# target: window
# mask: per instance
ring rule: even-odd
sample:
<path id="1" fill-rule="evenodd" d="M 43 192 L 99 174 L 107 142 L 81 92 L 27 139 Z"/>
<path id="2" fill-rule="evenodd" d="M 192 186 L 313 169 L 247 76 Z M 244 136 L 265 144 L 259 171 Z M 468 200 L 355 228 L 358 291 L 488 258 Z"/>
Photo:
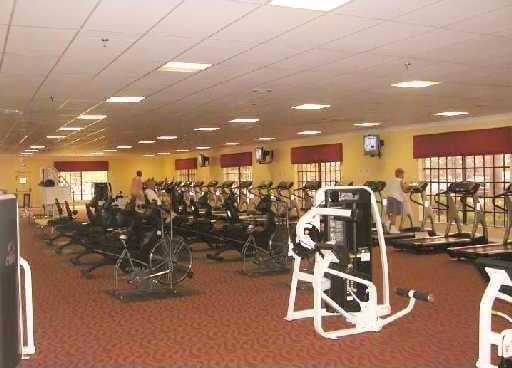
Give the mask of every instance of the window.
<path id="1" fill-rule="evenodd" d="M 228 167 L 223 169 L 224 171 L 224 180 L 227 181 L 233 181 L 237 184 L 241 181 L 251 181 L 252 179 L 252 166 L 243 166 L 239 167 Z"/>
<path id="2" fill-rule="evenodd" d="M 512 154 L 498 154 L 496 155 L 458 156 L 440 157 L 432 157 L 422 159 L 421 166 L 423 178 L 429 183 L 428 193 L 429 199 L 435 209 L 434 196 L 435 194 L 446 189 L 449 183 L 456 181 L 474 181 L 481 184 L 478 194 L 485 212 L 487 224 L 497 226 L 504 226 L 505 220 L 505 215 L 503 211 L 496 208 L 493 204 L 493 197 L 503 192 L 511 178 Z M 446 210 L 434 210 L 438 222 L 446 222 Z M 473 219 L 473 215 L 472 211 L 462 211 L 462 216 L 464 223 L 470 223 Z M 502 200 L 498 200 L 497 204 L 503 206 Z"/>
<path id="3" fill-rule="evenodd" d="M 327 162 L 303 164 L 296 164 L 295 167 L 296 178 L 295 182 L 299 188 L 304 186 L 307 181 L 321 181 L 322 186 L 333 185 L 338 181 L 341 181 L 342 174 L 341 171 L 341 162 L 338 161 L 334 162 Z"/>
<path id="4" fill-rule="evenodd" d="M 72 194 L 72 198 L 75 200 L 91 200 L 94 195 L 94 183 L 108 182 L 108 171 L 79 171 L 65 172 L 63 171 L 59 173 L 59 186 L 70 186 Z"/>
<path id="5" fill-rule="evenodd" d="M 196 179 L 197 169 L 178 169 L 180 170 L 176 170 L 177 174 L 178 181 L 185 182 L 189 181 L 190 182 L 196 181 Z"/>

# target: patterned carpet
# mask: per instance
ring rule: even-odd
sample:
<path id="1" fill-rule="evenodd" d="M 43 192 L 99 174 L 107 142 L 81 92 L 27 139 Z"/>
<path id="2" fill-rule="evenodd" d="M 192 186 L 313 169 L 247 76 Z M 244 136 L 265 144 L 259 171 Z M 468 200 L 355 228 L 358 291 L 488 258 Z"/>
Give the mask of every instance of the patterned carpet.
<path id="1" fill-rule="evenodd" d="M 444 255 L 417 256 L 389 251 L 391 287 L 404 286 L 433 292 L 437 301 L 433 304 L 418 303 L 413 313 L 388 326 L 379 333 L 369 333 L 332 341 L 321 338 L 315 334 L 311 320 L 288 322 L 283 319 L 287 306 L 289 275 L 250 278 L 237 273 L 241 264 L 236 262 L 212 263 L 199 253 L 194 265 L 195 277 L 185 283 L 198 294 L 188 297 L 130 303 L 121 303 L 104 292 L 112 287 L 112 268 L 102 268 L 93 280 L 81 279 L 79 269 L 68 262 L 69 256 L 54 254 L 53 250 L 38 239 L 30 225 L 22 224 L 22 252 L 33 268 L 37 353 L 31 360 L 23 362 L 22 367 L 59 368 L 197 367 L 209 366 L 226 367 L 300 367 L 473 367 L 476 359 L 478 307 L 484 284 L 472 265 L 451 261 Z M 406 299 L 392 296 L 394 310 L 405 305 Z"/>

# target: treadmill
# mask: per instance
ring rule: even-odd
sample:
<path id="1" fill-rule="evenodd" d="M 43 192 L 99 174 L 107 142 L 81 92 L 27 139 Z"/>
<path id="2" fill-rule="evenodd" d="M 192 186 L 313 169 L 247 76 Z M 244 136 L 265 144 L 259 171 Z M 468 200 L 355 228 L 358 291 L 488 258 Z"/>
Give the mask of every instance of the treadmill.
<path id="1" fill-rule="evenodd" d="M 382 224 L 384 232 L 384 237 L 386 241 L 393 239 L 405 239 L 414 237 L 414 232 L 389 233 L 389 229 L 385 223 L 385 206 L 383 197 L 382 193 L 386 186 L 386 181 L 367 181 L 362 185 L 370 188 L 375 195 L 376 200 L 379 207 L 381 216 Z M 377 234 L 375 226 L 372 230 L 372 235 L 373 245 L 378 245 L 378 241 Z"/>
<path id="2" fill-rule="evenodd" d="M 493 197 L 493 205 L 506 213 L 506 219 L 504 236 L 502 242 L 484 245 L 479 245 L 464 247 L 456 247 L 448 248 L 447 252 L 450 256 L 459 260 L 475 260 L 481 257 L 491 257 L 503 260 L 512 261 L 512 245 L 509 240 L 512 226 L 512 183 L 510 183 L 504 192 Z M 504 206 L 499 205 L 496 200 L 503 197 Z"/>
<path id="3" fill-rule="evenodd" d="M 480 244 L 487 244 L 488 240 L 487 227 L 485 220 L 485 215 L 481 208 L 480 202 L 477 193 L 480 187 L 479 183 L 464 181 L 459 182 L 454 182 L 449 185 L 446 191 L 437 194 L 437 198 L 442 194 L 446 195 L 447 203 L 447 224 L 444 236 L 431 236 L 419 238 L 403 239 L 393 240 L 392 244 L 396 249 L 412 251 L 417 253 L 428 252 L 435 252 L 444 251 L 448 248 L 453 247 L 461 247 Z M 470 209 L 474 209 L 474 220 L 471 234 L 462 232 L 462 226 L 455 200 L 454 195 L 460 195 L 460 202 Z M 451 224 L 455 223 L 457 227 L 457 233 L 450 234 Z M 477 236 L 478 225 L 481 225 L 483 233 L 481 236 Z M 472 198 L 474 205 L 467 204 L 467 198 Z M 441 201 L 435 200 L 438 204 L 442 205 Z"/>

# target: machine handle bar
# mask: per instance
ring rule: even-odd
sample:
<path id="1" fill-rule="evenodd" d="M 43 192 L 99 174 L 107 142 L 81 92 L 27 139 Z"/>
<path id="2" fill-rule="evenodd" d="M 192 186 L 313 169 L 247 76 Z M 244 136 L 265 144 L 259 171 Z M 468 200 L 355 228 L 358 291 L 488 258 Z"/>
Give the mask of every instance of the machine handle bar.
<path id="1" fill-rule="evenodd" d="M 427 302 L 433 303 L 434 301 L 434 296 L 431 294 L 427 292 L 416 291 L 412 289 L 397 288 L 396 290 L 396 294 L 403 297 L 411 297 L 417 300 Z"/>

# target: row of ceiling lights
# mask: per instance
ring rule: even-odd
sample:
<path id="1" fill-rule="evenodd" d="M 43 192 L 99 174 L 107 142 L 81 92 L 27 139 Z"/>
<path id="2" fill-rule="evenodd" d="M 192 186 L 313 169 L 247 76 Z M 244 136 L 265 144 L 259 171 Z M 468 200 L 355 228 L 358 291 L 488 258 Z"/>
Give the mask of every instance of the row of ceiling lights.
<path id="1" fill-rule="evenodd" d="M 329 11 L 346 4 L 352 0 L 326 0 L 322 1 L 314 0 L 272 0 L 269 5 L 323 11 Z M 203 71 L 210 67 L 212 64 L 202 63 L 195 63 L 170 61 L 159 68 L 160 71 L 190 73 Z M 414 80 L 394 83 L 390 86 L 401 88 L 421 88 L 428 87 L 439 84 L 441 82 Z M 144 100 L 145 96 L 112 96 L 105 101 L 109 103 L 138 103 Z M 301 110 L 318 110 L 327 108 L 331 105 L 308 103 L 292 107 L 292 109 Z M 99 121 L 105 119 L 107 115 L 91 114 L 80 114 L 77 119 Z M 468 112 L 460 111 L 444 111 L 433 115 L 450 117 L 469 114 Z M 232 123 L 255 123 L 260 120 L 257 118 L 238 118 L 230 121 Z M 359 127 L 374 127 L 382 124 L 378 122 L 363 122 L 353 124 Z M 37 151 L 45 146 L 30 146 L 30 149 L 25 150 L 21 155 L 30 155 Z M 59 131 L 81 131 L 82 127 L 66 126 L 59 128 Z M 317 130 L 305 130 L 297 133 L 300 135 L 315 135 L 323 133 Z M 119 149 L 130 149 L 134 146 L 126 145 L 120 145 L 115 149 L 105 149 L 104 152 L 116 152 Z M 201 127 L 193 129 L 196 131 L 214 131 L 221 128 L 215 127 Z M 67 137 L 62 135 L 48 135 L 47 139 L 62 139 Z M 177 139 L 177 136 L 161 136 L 156 139 L 164 140 Z M 143 140 L 138 142 L 141 144 L 150 144 L 155 143 L 155 140 Z M 264 141 L 269 141 L 276 138 L 270 137 L 261 137 L 257 140 Z M 227 142 L 225 145 L 231 146 L 238 145 L 238 142 Z M 205 146 L 199 146 L 195 149 L 207 149 L 212 148 Z M 187 149 L 177 149 L 176 152 L 185 152 L 190 151 Z M 156 155 L 168 155 L 168 152 L 161 152 Z M 96 152 L 91 155 L 101 155 L 103 152 Z M 144 156 L 154 156 L 154 154 L 147 154 Z"/>

